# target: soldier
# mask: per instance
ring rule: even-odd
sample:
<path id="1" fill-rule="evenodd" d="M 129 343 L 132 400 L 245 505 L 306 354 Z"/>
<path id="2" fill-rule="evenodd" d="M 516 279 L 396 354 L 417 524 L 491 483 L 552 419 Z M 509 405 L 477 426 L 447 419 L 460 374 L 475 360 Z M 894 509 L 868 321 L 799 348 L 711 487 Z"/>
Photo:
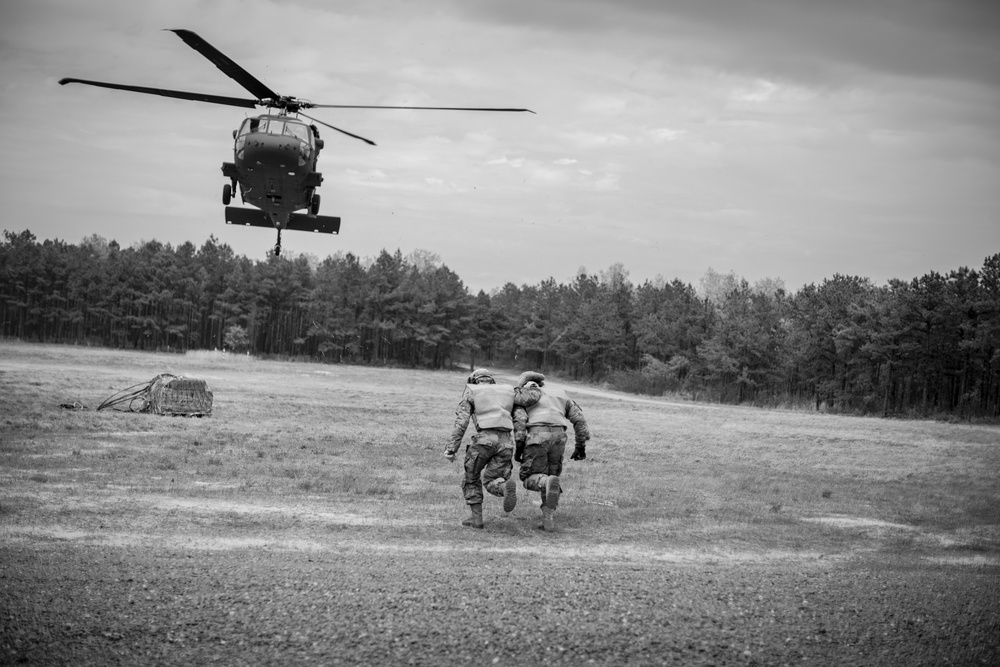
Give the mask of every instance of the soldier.
<path id="1" fill-rule="evenodd" d="M 567 440 L 566 427 L 572 423 L 574 429 L 575 447 L 570 459 L 583 461 L 586 457 L 586 443 L 590 438 L 590 432 L 582 411 L 575 401 L 569 398 L 563 390 L 554 388 L 545 388 L 539 400 L 532 405 L 514 411 L 514 430 L 517 437 L 514 459 L 520 463 L 519 477 L 527 490 L 540 491 L 543 522 L 540 528 L 547 531 L 555 530 L 554 515 L 562 489 L 560 478 L 565 447 Z M 529 389 L 533 385 L 544 387 L 544 379 L 538 380 L 522 374 L 518 385 Z"/>
<path id="2" fill-rule="evenodd" d="M 456 411 L 456 418 L 450 442 L 444 453 L 448 461 L 454 461 L 471 418 L 477 430 L 466 449 L 463 494 L 472 514 L 461 523 L 465 526 L 483 528 L 482 507 L 484 486 L 490 494 L 504 498 L 504 512 L 511 512 L 516 505 L 516 482 L 513 478 L 511 461 L 514 447 L 512 436 L 513 424 L 511 413 L 515 406 L 528 407 L 540 399 L 541 391 L 537 386 L 529 387 L 496 384 L 492 373 L 485 369 L 477 369 L 467 378 L 467 386 Z M 533 381 L 544 381 L 544 376 L 538 373 L 528 372 L 521 375 Z"/>

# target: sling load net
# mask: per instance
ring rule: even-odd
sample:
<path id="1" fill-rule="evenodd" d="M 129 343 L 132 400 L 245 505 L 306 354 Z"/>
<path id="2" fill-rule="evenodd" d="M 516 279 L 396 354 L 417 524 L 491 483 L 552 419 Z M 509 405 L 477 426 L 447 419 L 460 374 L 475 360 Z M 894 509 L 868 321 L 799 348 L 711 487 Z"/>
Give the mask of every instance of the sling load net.
<path id="1" fill-rule="evenodd" d="M 141 383 L 127 388 L 113 395 L 98 406 L 97 411 L 112 408 L 126 411 L 161 415 L 199 417 L 212 415 L 213 394 L 204 380 L 165 373 L 157 376 L 147 383 Z"/>

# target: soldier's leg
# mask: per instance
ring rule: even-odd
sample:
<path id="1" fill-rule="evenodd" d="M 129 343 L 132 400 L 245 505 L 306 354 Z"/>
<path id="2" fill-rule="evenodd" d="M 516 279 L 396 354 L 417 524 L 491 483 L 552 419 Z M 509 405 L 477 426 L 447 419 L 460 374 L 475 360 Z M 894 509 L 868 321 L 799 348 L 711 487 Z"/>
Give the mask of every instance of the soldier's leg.
<path id="1" fill-rule="evenodd" d="M 547 474 L 556 476 L 560 476 L 562 472 L 564 455 L 567 441 L 567 437 L 565 431 L 560 434 L 553 434 L 552 442 L 548 451 L 547 466 Z"/>
<path id="2" fill-rule="evenodd" d="M 530 430 L 525 451 L 525 455 L 521 470 L 521 476 L 526 489 L 539 492 L 541 501 L 540 506 L 543 510 L 543 515 L 546 510 L 546 494 L 548 474 L 549 446 L 549 432 L 545 429 Z"/>
<path id="3" fill-rule="evenodd" d="M 523 483 L 525 488 L 532 491 L 541 491 L 544 478 L 548 473 L 548 433 L 542 430 L 529 429 L 519 473 L 519 477 Z"/>
<path id="4" fill-rule="evenodd" d="M 546 436 L 545 447 L 545 462 L 546 475 L 539 475 L 536 483 L 539 487 L 541 501 L 542 523 L 538 527 L 547 531 L 555 531 L 553 514 L 555 506 L 558 502 L 559 488 L 558 483 L 559 477 L 548 474 L 551 447 L 554 443 Z"/>
<path id="5" fill-rule="evenodd" d="M 461 522 L 463 526 L 471 527 L 480 529 L 484 528 L 484 523 L 482 513 L 482 504 L 469 504 L 470 514 L 469 516 Z"/>
<path id="6" fill-rule="evenodd" d="M 483 499 L 483 491 L 481 479 L 482 472 L 488 460 L 489 453 L 484 451 L 482 447 L 474 441 L 467 446 L 464 467 L 465 472 L 462 484 L 463 494 L 468 505 L 482 504 Z"/>
<path id="7" fill-rule="evenodd" d="M 509 434 L 500 434 L 498 448 L 487 464 L 483 474 L 484 485 L 487 491 L 493 495 L 504 498 L 503 508 L 505 512 L 511 512 L 516 506 L 517 501 L 516 488 L 516 481 L 513 477 L 513 466 L 512 462 L 513 450 L 513 443 Z"/>
<path id="8" fill-rule="evenodd" d="M 466 447 L 465 474 L 462 485 L 463 493 L 470 510 L 470 515 L 462 521 L 462 525 L 470 527 L 482 529 L 484 525 L 482 514 L 483 491 L 480 476 L 487 460 L 486 454 L 479 445 L 474 442 Z"/>
<path id="9" fill-rule="evenodd" d="M 497 442 L 492 450 L 490 458 L 484 468 L 482 479 L 487 491 L 493 495 L 503 498 L 507 480 L 511 477 L 513 469 L 512 461 L 513 451 L 513 442 L 509 433 L 500 431 L 497 435 Z"/>
<path id="10" fill-rule="evenodd" d="M 483 476 L 484 487 L 487 492 L 496 497 L 506 497 L 508 486 L 512 485 L 516 487 L 516 481 L 512 477 L 512 466 L 510 456 L 505 450 L 501 450 L 490 459 L 485 468 Z"/>
<path id="11" fill-rule="evenodd" d="M 543 529 L 552 532 L 555 528 L 553 512 L 557 509 L 562 492 L 562 483 L 561 479 L 562 465 L 566 441 L 566 435 L 564 430 L 561 434 L 553 431 L 548 452 L 548 475 L 545 480 L 545 489 L 543 495 Z"/>
<path id="12" fill-rule="evenodd" d="M 526 444 L 523 460 L 520 465 L 519 476 L 526 490 L 541 491 L 540 483 L 547 474 L 548 464 L 548 453 L 543 443 Z"/>

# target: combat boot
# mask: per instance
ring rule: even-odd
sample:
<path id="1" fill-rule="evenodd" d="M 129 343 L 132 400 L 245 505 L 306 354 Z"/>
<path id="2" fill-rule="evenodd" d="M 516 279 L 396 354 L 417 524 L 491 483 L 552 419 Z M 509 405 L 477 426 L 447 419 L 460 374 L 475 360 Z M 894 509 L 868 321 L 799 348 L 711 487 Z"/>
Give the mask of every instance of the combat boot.
<path id="1" fill-rule="evenodd" d="M 482 504 L 474 504 L 469 506 L 471 513 L 467 519 L 463 520 L 461 525 L 480 529 L 484 528 L 484 523 L 482 515 Z"/>
<path id="2" fill-rule="evenodd" d="M 561 491 L 560 481 L 558 476 L 554 476 L 550 475 L 545 479 L 545 483 L 543 495 L 543 505 L 553 510 L 557 509 Z"/>
<path id="3" fill-rule="evenodd" d="M 490 494 L 497 497 L 505 497 L 505 485 L 506 481 L 502 478 L 498 478 L 484 485 L 484 489 Z"/>
<path id="4" fill-rule="evenodd" d="M 546 506 L 542 508 L 543 523 L 539 527 L 547 532 L 551 532 L 555 531 L 554 514 L 554 510 L 551 508 Z"/>
<path id="5" fill-rule="evenodd" d="M 517 501 L 517 497 L 516 493 L 517 489 L 517 480 L 512 476 L 506 480 L 503 497 L 504 497 L 503 506 L 504 512 L 510 513 L 515 509 Z"/>
<path id="6" fill-rule="evenodd" d="M 539 475 L 535 480 L 535 484 L 536 484 L 541 496 L 541 507 L 546 507 L 546 481 L 549 476 L 543 475 Z"/>

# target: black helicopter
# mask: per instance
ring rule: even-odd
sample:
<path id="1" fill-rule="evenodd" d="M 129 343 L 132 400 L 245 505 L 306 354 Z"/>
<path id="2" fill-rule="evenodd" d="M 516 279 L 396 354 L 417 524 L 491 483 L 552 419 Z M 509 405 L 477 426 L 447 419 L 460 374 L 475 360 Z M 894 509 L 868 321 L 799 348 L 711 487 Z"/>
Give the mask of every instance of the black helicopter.
<path id="1" fill-rule="evenodd" d="M 313 108 L 392 109 L 519 112 L 535 113 L 528 109 L 463 107 L 391 106 L 317 104 L 307 100 L 278 94 L 192 31 L 184 29 L 170 29 L 187 44 L 204 56 L 253 95 L 255 99 L 248 99 L 102 82 L 73 78 L 62 78 L 59 84 L 73 83 L 253 109 L 259 106 L 267 107 L 269 111 L 263 115 L 246 118 L 234 133 L 234 161 L 222 163 L 222 173 L 231 180 L 224 185 L 222 198 L 228 224 L 277 228 L 278 237 L 273 253 L 279 256 L 281 249 L 281 233 L 283 229 L 339 234 L 340 217 L 319 216 L 320 195 L 315 192 L 324 178 L 317 170 L 317 160 L 323 145 L 316 123 L 372 145 L 372 141 L 307 115 L 301 110 Z M 238 185 L 242 202 L 255 206 L 260 210 L 229 206 Z M 307 124 L 299 115 L 313 122 Z"/>

